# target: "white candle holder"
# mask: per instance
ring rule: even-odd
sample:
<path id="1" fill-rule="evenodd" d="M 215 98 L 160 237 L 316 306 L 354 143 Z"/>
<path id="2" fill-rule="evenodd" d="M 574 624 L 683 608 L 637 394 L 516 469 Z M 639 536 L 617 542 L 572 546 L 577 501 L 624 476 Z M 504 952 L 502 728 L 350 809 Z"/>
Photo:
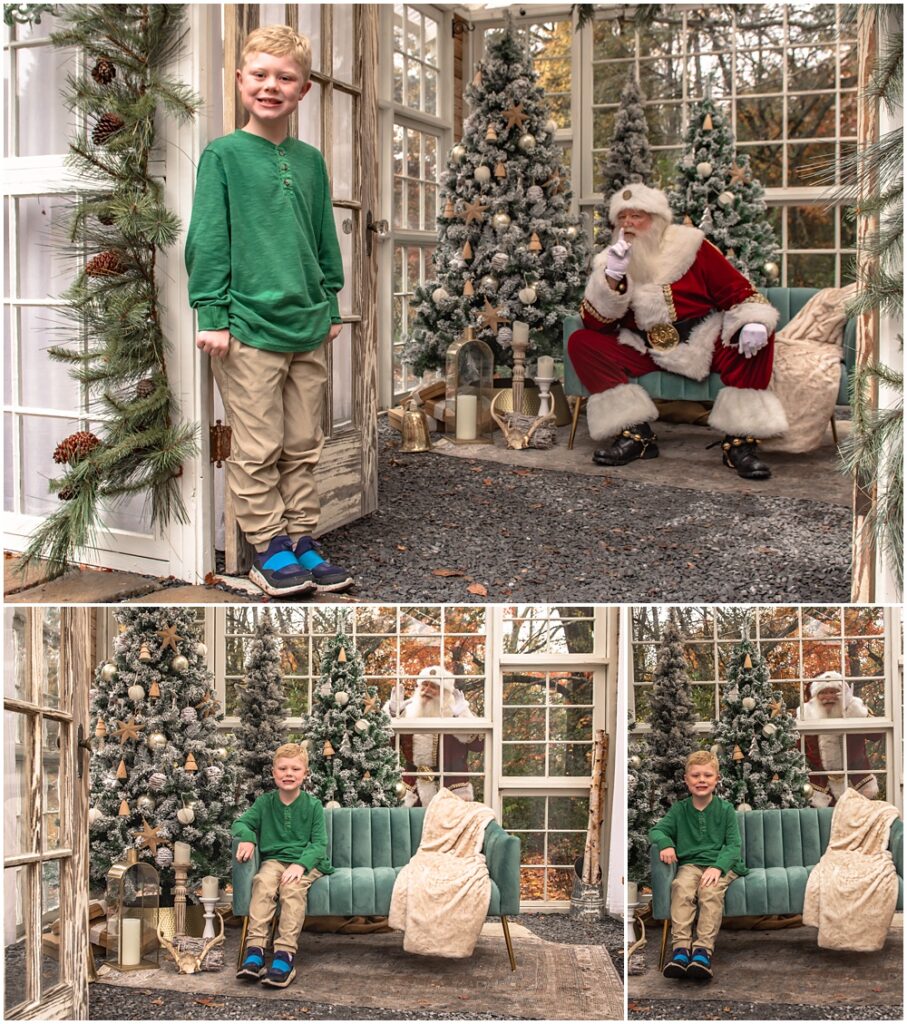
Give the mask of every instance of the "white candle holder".
<path id="1" fill-rule="evenodd" d="M 535 382 L 539 390 L 539 416 L 548 416 L 553 410 L 552 404 L 551 387 L 553 383 L 557 378 L 553 377 L 542 377 L 536 376 Z"/>
<path id="2" fill-rule="evenodd" d="M 204 911 L 205 924 L 202 939 L 208 939 L 213 938 L 217 935 L 214 927 L 215 913 L 215 907 L 220 897 L 200 897 L 200 900 L 204 907 Z"/>

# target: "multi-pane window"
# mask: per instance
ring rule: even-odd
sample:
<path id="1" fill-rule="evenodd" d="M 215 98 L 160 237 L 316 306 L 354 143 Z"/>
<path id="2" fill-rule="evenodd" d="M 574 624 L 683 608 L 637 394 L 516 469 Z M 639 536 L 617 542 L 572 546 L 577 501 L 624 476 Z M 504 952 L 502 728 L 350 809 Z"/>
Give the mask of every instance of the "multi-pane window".
<path id="1" fill-rule="evenodd" d="M 757 5 L 707 10 L 667 8 L 643 30 L 618 16 L 605 15 L 593 24 L 592 97 L 593 120 L 592 155 L 593 189 L 601 191 L 601 166 L 611 139 L 620 92 L 629 73 L 637 74 L 643 93 L 649 132 L 661 186 L 671 186 L 693 103 L 709 92 L 731 121 L 739 151 L 749 155 L 753 173 L 765 187 L 782 255 L 781 285 L 825 287 L 846 281 L 855 243 L 853 225 L 844 209 L 824 210 L 821 197 L 828 185 L 848 182 L 848 172 L 841 162 L 856 146 L 857 48 L 854 23 L 845 21 L 839 5 Z"/>
<path id="2" fill-rule="evenodd" d="M 772 686 L 799 721 L 800 740 L 814 784 L 824 786 L 829 769 L 854 785 L 873 774 L 879 798 L 895 800 L 890 778 L 895 709 L 892 688 L 891 610 L 875 607 L 755 607 L 676 607 L 697 718 L 697 730 L 706 744 L 711 725 L 722 709 L 722 693 L 733 651 L 747 631 L 767 665 Z M 667 611 L 663 606 L 635 607 L 632 613 L 632 681 L 631 707 L 639 732 L 647 727 L 651 712 L 650 700 L 660 638 Z M 838 688 L 843 680 L 847 701 L 820 709 L 817 678 L 831 672 Z"/>
<path id="3" fill-rule="evenodd" d="M 575 872 L 574 861 L 583 855 L 588 819 L 588 796 L 525 795 L 504 797 L 502 803 L 502 827 L 516 835 L 521 840 L 521 899 L 527 901 L 565 901 L 570 899 Z"/>
<path id="4" fill-rule="evenodd" d="M 434 115 L 439 114 L 439 21 L 427 14 L 421 13 L 415 6 L 395 3 L 393 17 L 393 101 L 412 110 Z"/>

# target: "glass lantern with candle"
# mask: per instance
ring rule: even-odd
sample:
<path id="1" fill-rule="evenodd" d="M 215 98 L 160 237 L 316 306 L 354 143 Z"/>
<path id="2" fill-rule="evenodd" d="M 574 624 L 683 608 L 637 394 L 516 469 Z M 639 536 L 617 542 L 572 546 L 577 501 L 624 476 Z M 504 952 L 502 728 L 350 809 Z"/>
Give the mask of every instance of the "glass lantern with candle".
<path id="1" fill-rule="evenodd" d="M 159 874 L 149 863 L 139 860 L 137 850 L 131 847 L 124 858 L 113 865 L 107 875 L 106 899 L 107 907 L 107 949 L 118 971 L 153 969 L 159 968 L 159 942 L 157 936 L 157 927 L 160 902 L 160 887 Z"/>
<path id="2" fill-rule="evenodd" d="M 491 348 L 475 336 L 474 328 L 468 327 L 464 336 L 448 347 L 446 359 L 446 385 L 445 426 L 451 440 L 463 444 L 482 444 L 493 443 L 494 422 L 490 413 L 491 402 L 494 395 L 493 386 L 494 357 Z"/>

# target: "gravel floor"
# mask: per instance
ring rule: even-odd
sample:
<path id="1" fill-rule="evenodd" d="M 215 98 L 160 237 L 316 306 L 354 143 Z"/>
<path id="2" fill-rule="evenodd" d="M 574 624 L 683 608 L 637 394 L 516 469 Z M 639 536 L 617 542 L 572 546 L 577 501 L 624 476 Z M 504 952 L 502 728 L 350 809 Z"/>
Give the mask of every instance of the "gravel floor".
<path id="1" fill-rule="evenodd" d="M 546 941 L 567 944 L 592 945 L 604 945 L 613 961 L 619 977 L 623 978 L 624 938 L 624 925 L 619 919 L 608 917 L 599 921 L 575 917 L 559 914 L 524 914 L 508 920 L 522 925 Z"/>
<path id="2" fill-rule="evenodd" d="M 761 1002 L 730 1002 L 718 1000 L 692 1000 L 676 1001 L 639 999 L 628 1001 L 629 1019 L 680 1020 L 759 1020 L 770 1021 L 793 1020 L 877 1020 L 902 1019 L 903 1006 L 838 1004 L 825 1006 Z"/>
<path id="3" fill-rule="evenodd" d="M 708 493 L 636 483 L 607 477 L 516 468 L 432 454 L 404 456 L 397 451 L 400 436 L 383 425 L 380 436 L 379 511 L 324 537 L 330 558 L 355 573 L 357 600 L 466 602 L 519 600 L 600 601 L 834 602 L 850 600 L 850 511 L 844 508 L 802 499 Z"/>

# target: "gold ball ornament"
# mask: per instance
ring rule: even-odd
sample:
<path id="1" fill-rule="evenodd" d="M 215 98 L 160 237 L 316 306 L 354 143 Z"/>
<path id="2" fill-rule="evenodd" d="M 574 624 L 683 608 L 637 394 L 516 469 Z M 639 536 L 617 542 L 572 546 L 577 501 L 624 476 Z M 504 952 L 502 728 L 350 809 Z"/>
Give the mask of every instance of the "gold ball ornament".
<path id="1" fill-rule="evenodd" d="M 406 786 L 402 781 L 398 781 L 394 787 L 394 791 L 397 796 L 402 796 L 406 791 Z"/>
<path id="2" fill-rule="evenodd" d="M 506 212 L 497 212 L 492 218 L 493 227 L 498 231 L 505 231 L 511 226 L 511 218 Z"/>
<path id="3" fill-rule="evenodd" d="M 802 791 L 805 796 L 809 798 L 814 794 L 814 787 L 809 783 L 805 783 L 802 788 Z"/>
<path id="4" fill-rule="evenodd" d="M 178 655 L 171 661 L 171 667 L 176 673 L 183 674 L 189 669 L 189 660 L 183 655 Z"/>
<path id="5" fill-rule="evenodd" d="M 147 795 L 142 795 L 137 799 L 136 804 L 137 809 L 144 814 L 150 814 L 155 808 L 156 804 L 153 798 Z"/>
<path id="6" fill-rule="evenodd" d="M 101 667 L 100 674 L 101 679 L 106 682 L 112 682 L 115 678 L 117 674 L 117 668 L 115 664 L 108 662 Z"/>
<path id="7" fill-rule="evenodd" d="M 773 261 L 769 261 L 764 264 L 763 270 L 770 280 L 778 280 L 780 276 L 780 269 L 778 264 Z"/>
<path id="8" fill-rule="evenodd" d="M 530 153 L 535 150 L 537 141 L 535 136 L 530 133 L 526 133 L 521 136 L 518 142 L 518 145 L 521 150 L 526 153 Z"/>
<path id="9" fill-rule="evenodd" d="M 151 734 L 147 738 L 146 743 L 149 749 L 154 750 L 161 750 L 167 745 L 167 737 L 162 733 L 156 732 Z"/>
<path id="10" fill-rule="evenodd" d="M 457 164 L 461 163 L 466 156 L 466 147 L 459 143 L 452 147 L 450 154 L 451 159 Z"/>
<path id="11" fill-rule="evenodd" d="M 629 759 L 629 763 L 631 767 L 635 768 L 639 768 L 642 763 L 642 759 L 637 755 L 631 755 Z"/>
<path id="12" fill-rule="evenodd" d="M 333 799 L 324 805 L 326 810 L 332 810 L 341 808 L 341 804 Z"/>

